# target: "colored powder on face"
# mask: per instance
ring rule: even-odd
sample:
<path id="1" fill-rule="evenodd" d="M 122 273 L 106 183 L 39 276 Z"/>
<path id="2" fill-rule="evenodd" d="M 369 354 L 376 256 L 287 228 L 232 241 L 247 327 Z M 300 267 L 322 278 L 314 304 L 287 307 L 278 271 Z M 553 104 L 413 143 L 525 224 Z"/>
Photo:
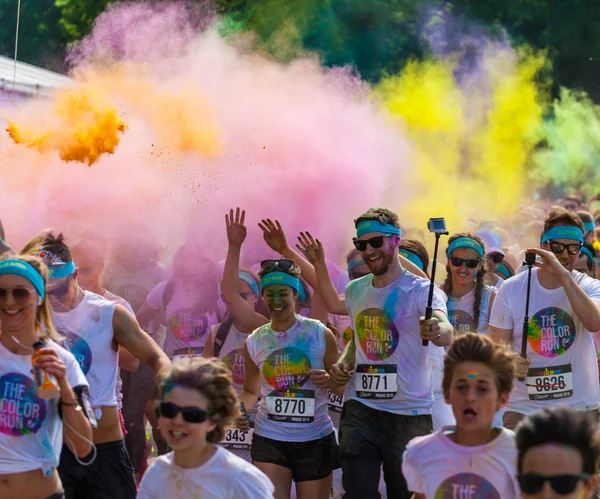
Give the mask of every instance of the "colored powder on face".
<path id="1" fill-rule="evenodd" d="M 479 372 L 477 371 L 473 368 L 469 368 L 469 370 L 467 376 L 467 377 L 472 379 L 479 375 Z"/>

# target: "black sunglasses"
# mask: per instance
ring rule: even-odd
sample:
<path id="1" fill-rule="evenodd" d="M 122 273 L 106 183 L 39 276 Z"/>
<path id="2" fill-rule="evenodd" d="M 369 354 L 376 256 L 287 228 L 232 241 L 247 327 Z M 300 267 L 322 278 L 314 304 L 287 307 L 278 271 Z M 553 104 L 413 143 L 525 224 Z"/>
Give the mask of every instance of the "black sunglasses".
<path id="1" fill-rule="evenodd" d="M 575 474 L 541 475 L 532 473 L 520 474 L 517 476 L 520 485 L 521 491 L 527 494 L 534 494 L 540 491 L 546 481 L 550 482 L 551 488 L 557 493 L 561 495 L 565 495 L 573 493 L 576 488 L 579 481 L 582 480 L 585 482 L 591 478 L 589 474 L 585 473 L 577 475 Z"/>
<path id="2" fill-rule="evenodd" d="M 566 248 L 569 254 L 576 255 L 580 253 L 582 245 L 578 243 L 576 244 L 569 244 L 567 245 L 553 241 L 549 241 L 550 247 L 553 254 L 558 255 L 562 253 Z"/>
<path id="3" fill-rule="evenodd" d="M 14 300 L 21 302 L 29 301 L 29 300 L 33 292 L 34 291 L 27 288 L 0 288 L 0 300 L 4 300 L 8 298 L 9 294 L 11 294 Z"/>
<path id="4" fill-rule="evenodd" d="M 503 255 L 500 253 L 494 253 L 487 255 L 495 264 L 500 264 L 504 259 L 504 255 Z"/>
<path id="5" fill-rule="evenodd" d="M 450 262 L 452 266 L 456 267 L 460 267 L 464 264 L 469 269 L 475 269 L 479 264 L 481 260 L 479 259 L 464 259 L 456 257 L 450 257 Z"/>
<path id="6" fill-rule="evenodd" d="M 165 401 L 161 401 L 158 408 L 159 415 L 168 419 L 172 419 L 176 417 L 178 413 L 181 412 L 183 420 L 189 423 L 203 423 L 208 419 L 209 413 L 208 411 L 195 407 L 181 407 L 175 404 Z"/>
<path id="7" fill-rule="evenodd" d="M 281 259 L 279 260 L 263 260 L 261 263 L 261 269 L 266 272 L 271 272 L 277 270 L 281 270 L 285 272 L 289 271 L 294 265 L 294 261 L 289 259 Z"/>
<path id="8" fill-rule="evenodd" d="M 369 244 L 372 248 L 377 249 L 382 247 L 385 239 L 393 235 L 382 235 L 380 236 L 376 236 L 371 238 L 367 240 L 360 240 L 356 238 L 353 238 L 353 243 L 356 249 L 361 252 L 367 250 L 367 244 Z"/>

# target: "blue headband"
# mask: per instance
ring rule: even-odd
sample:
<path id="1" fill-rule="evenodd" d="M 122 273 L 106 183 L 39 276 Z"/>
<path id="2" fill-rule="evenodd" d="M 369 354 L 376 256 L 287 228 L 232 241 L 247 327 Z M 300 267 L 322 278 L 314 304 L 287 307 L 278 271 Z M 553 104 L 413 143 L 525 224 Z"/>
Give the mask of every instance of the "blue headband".
<path id="1" fill-rule="evenodd" d="M 352 259 L 348 263 L 348 271 L 349 273 L 355 268 L 360 265 L 361 265 L 365 264 L 360 254 L 358 254 Z"/>
<path id="2" fill-rule="evenodd" d="M 29 280 L 43 300 L 45 296 L 45 287 L 43 278 L 37 270 L 28 263 L 21 260 L 14 259 L 0 260 L 0 275 L 17 275 Z"/>
<path id="3" fill-rule="evenodd" d="M 299 290 L 298 288 L 299 298 L 300 302 L 302 303 L 306 302 L 307 298 L 307 295 L 303 285 L 302 282 L 298 281 L 300 282 Z"/>
<path id="4" fill-rule="evenodd" d="M 240 270 L 239 275 L 239 279 L 246 283 L 251 289 L 254 294 L 258 297 L 260 293 L 259 292 L 256 282 L 252 276 L 246 272 Z"/>
<path id="5" fill-rule="evenodd" d="M 548 242 L 548 241 L 556 239 L 569 239 L 578 241 L 583 244 L 584 240 L 584 233 L 579 227 L 575 226 L 557 226 L 550 229 L 543 234 L 542 239 L 542 243 Z"/>
<path id="6" fill-rule="evenodd" d="M 415 253 L 409 250 L 403 249 L 399 249 L 399 254 L 407 259 L 418 267 L 422 270 L 425 271 L 424 264 L 419 256 Z"/>
<path id="7" fill-rule="evenodd" d="M 592 222 L 583 222 L 584 228 L 587 231 L 594 231 L 595 229 L 595 224 Z"/>
<path id="8" fill-rule="evenodd" d="M 391 224 L 383 224 L 377 220 L 366 220 L 359 223 L 356 228 L 357 230 L 357 237 L 360 237 L 365 234 L 374 232 L 378 232 L 386 234 L 395 235 L 401 236 L 401 230 L 397 227 Z"/>
<path id="9" fill-rule="evenodd" d="M 589 258 L 591 262 L 595 265 L 595 258 L 589 248 L 582 246 L 581 248 L 581 252 L 585 254 Z"/>
<path id="10" fill-rule="evenodd" d="M 502 274 L 508 279 L 511 277 L 510 273 L 508 269 L 505 265 L 501 264 L 497 266 L 496 271 L 496 272 L 500 272 Z"/>
<path id="11" fill-rule="evenodd" d="M 446 255 L 449 257 L 455 249 L 460 248 L 468 248 L 473 249 L 478 252 L 478 254 L 483 258 L 485 253 L 483 246 L 479 243 L 473 239 L 465 237 L 460 237 L 452 241 L 447 250 Z"/>
<path id="12" fill-rule="evenodd" d="M 302 287 L 300 282 L 298 278 L 291 275 L 283 272 L 275 271 L 264 275 L 260 280 L 261 290 L 262 292 L 267 286 L 274 285 L 286 285 L 291 287 L 295 290 L 301 295 L 301 291 Z M 304 297 L 306 298 L 305 292 Z"/>
<path id="13" fill-rule="evenodd" d="M 71 275 L 75 272 L 76 268 L 75 263 L 73 261 L 62 264 L 50 265 L 48 266 L 49 274 L 49 279 L 60 279 Z"/>

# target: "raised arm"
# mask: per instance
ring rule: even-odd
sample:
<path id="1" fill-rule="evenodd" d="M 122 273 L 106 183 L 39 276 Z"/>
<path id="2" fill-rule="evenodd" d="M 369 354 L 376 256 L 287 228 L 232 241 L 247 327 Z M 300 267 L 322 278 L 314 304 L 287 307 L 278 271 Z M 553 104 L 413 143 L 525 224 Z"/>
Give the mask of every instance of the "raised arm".
<path id="1" fill-rule="evenodd" d="M 325 304 L 329 313 L 337 315 L 349 315 L 346 307 L 344 298 L 339 295 L 332 282 L 325 262 L 325 255 L 322 243 L 317 239 L 316 241 L 309 232 L 302 232 L 298 238 L 299 244 L 297 244 L 297 248 L 304 253 L 314 268 L 318 285 L 317 289 Z"/>
<path id="2" fill-rule="evenodd" d="M 242 245 L 247 235 L 247 230 L 244 224 L 245 220 L 245 211 L 237 208 L 235 212 L 231 209 L 229 215 L 225 215 L 228 241 L 228 249 L 224 268 L 223 281 L 223 299 L 227 307 L 228 311 L 244 331 L 250 332 L 268 322 L 266 318 L 254 310 L 252 306 L 247 303 L 240 294 L 239 285 L 239 265 Z"/>

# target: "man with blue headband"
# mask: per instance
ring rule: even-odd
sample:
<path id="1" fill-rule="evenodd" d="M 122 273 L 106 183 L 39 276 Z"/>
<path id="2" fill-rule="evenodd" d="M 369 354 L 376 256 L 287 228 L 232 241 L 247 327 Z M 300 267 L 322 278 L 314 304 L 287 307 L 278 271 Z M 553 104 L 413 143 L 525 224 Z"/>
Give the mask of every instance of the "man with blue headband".
<path id="1" fill-rule="evenodd" d="M 340 463 L 343 469 L 343 483 L 347 498 L 378 497 L 378 486 L 382 464 L 388 497 L 410 498 L 406 482 L 401 472 L 402 455 L 408 442 L 413 438 L 431 433 L 432 429 L 431 413 L 433 401 L 431 369 L 429 359 L 430 349 L 422 346 L 422 341 L 427 340 L 438 346 L 450 345 L 454 329 L 448 320 L 444 294 L 437 287 L 434 292 L 433 319 L 424 320 L 430 284 L 429 280 L 407 272 L 401 265 L 398 255 L 402 235 L 397 215 L 386 209 L 377 208 L 368 210 L 355 221 L 357 234 L 353 241 L 364 262 L 372 273 L 350 282 L 345 289 L 345 301 L 349 314 L 353 331 L 353 340 L 332 369 L 331 377 L 337 383 L 349 382 L 345 396 L 345 403 L 340 422 Z"/>
<path id="2" fill-rule="evenodd" d="M 504 425 L 512 429 L 526 416 L 550 406 L 567 405 L 576 410 L 597 411 L 600 394 L 596 356 L 592 333 L 600 330 L 600 282 L 573 269 L 584 243 L 584 226 L 577 214 L 560 207 L 550 211 L 545 219 L 540 248 L 529 248 L 526 253 L 535 253 L 538 259 L 531 273 L 528 329 L 526 347 L 526 359 L 517 356 L 516 382 L 504 416 Z M 507 280 L 500 289 L 493 306 L 490 322 L 490 335 L 496 341 L 511 345 L 512 351 L 521 352 L 527 294 L 528 272 L 523 272 Z"/>
<path id="3" fill-rule="evenodd" d="M 97 428 L 93 433 L 93 440 L 97 450 L 97 456 L 89 466 L 82 466 L 68 448 L 63 446 L 59 468 L 59 472 L 67 499 L 98 496 L 136 498 L 136 487 L 130 460 L 125 447 L 117 407 L 116 388 L 119 345 L 125 347 L 132 355 L 151 368 L 155 376 L 170 366 L 169 360 L 149 336 L 141 330 L 134 316 L 122 305 L 109 301 L 97 294 L 81 289 L 77 280 L 78 270 L 61 233 L 57 238 L 50 232 L 42 238 L 38 255 L 47 264 L 49 273 L 48 293 L 52 308 L 52 319 L 56 328 L 65 338 L 63 346 L 74 354 L 89 382 L 92 409 L 97 420 Z"/>

